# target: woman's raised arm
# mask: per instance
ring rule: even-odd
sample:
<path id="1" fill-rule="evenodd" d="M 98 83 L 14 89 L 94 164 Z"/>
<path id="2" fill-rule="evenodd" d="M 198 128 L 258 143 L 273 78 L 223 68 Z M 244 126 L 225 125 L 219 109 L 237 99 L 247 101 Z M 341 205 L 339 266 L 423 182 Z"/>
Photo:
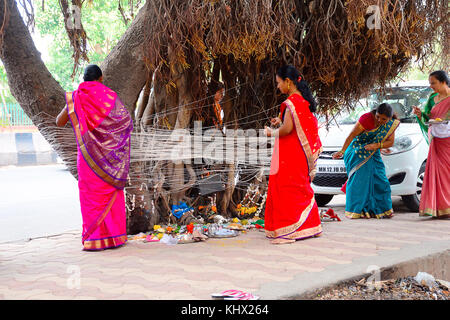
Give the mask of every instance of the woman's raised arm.
<path id="1" fill-rule="evenodd" d="M 273 136 L 282 137 L 287 135 L 293 130 L 294 126 L 292 116 L 290 112 L 285 112 L 283 122 L 280 128 L 275 130 L 274 130 L 268 127 L 265 128 L 266 134 L 268 136 Z"/>
<path id="2" fill-rule="evenodd" d="M 357 122 L 352 130 L 346 139 L 342 148 L 340 151 L 336 152 L 332 155 L 333 159 L 337 159 L 342 158 L 343 154 L 344 156 L 345 151 L 355 137 L 362 133 L 364 130 L 363 126 L 358 122 Z"/>
<path id="3" fill-rule="evenodd" d="M 68 115 L 66 107 L 65 109 L 64 107 L 58 115 L 56 119 L 56 125 L 59 127 L 63 127 L 68 121 Z"/>

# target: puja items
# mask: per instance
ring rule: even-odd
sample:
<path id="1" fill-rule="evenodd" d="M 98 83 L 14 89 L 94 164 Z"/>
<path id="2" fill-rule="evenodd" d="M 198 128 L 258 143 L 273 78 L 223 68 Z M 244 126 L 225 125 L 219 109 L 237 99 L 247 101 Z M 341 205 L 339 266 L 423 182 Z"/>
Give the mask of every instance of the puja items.
<path id="1" fill-rule="evenodd" d="M 335 220 L 337 221 L 341 221 L 341 220 L 338 216 L 334 211 L 334 210 L 330 208 L 331 209 L 326 210 L 322 209 L 323 210 L 320 210 L 319 214 L 321 221 L 331 221 Z"/>
<path id="2" fill-rule="evenodd" d="M 178 205 L 172 205 L 172 215 L 179 219 L 186 213 L 189 212 L 193 213 L 194 212 L 194 208 L 190 207 L 184 202 L 181 201 Z"/>

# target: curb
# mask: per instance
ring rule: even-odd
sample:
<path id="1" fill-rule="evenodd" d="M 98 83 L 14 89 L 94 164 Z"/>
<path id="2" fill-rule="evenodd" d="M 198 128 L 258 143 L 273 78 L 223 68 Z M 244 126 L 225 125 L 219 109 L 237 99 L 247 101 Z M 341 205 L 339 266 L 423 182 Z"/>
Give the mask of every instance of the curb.
<path id="1" fill-rule="evenodd" d="M 314 297 L 318 291 L 324 291 L 345 283 L 356 281 L 366 277 L 372 276 L 371 270 L 375 268 L 379 270 L 380 281 L 399 277 L 414 276 L 420 271 L 430 273 L 437 279 L 450 281 L 450 271 L 447 266 L 450 264 L 450 241 L 444 241 L 440 243 L 432 242 L 424 243 L 420 245 L 413 245 L 400 249 L 400 251 L 382 252 L 377 257 L 371 257 L 357 258 L 353 260 L 351 265 L 336 265 L 326 268 L 323 272 L 315 273 L 308 272 L 295 277 L 293 280 L 287 283 L 277 282 L 267 283 L 262 286 L 259 292 L 254 293 L 269 300 L 299 300 L 310 299 Z"/>
<path id="2" fill-rule="evenodd" d="M 0 132 L 0 166 L 26 166 L 50 164 L 58 163 L 58 156 L 51 146 L 39 132 Z"/>

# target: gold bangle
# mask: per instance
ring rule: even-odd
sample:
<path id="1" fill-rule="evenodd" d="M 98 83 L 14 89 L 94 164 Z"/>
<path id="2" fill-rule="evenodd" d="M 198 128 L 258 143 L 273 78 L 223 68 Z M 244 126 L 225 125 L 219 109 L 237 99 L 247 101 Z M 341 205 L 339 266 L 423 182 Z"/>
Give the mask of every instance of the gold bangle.
<path id="1" fill-rule="evenodd" d="M 380 143 L 380 149 L 382 149 L 382 145 L 383 145 L 381 141 Z"/>

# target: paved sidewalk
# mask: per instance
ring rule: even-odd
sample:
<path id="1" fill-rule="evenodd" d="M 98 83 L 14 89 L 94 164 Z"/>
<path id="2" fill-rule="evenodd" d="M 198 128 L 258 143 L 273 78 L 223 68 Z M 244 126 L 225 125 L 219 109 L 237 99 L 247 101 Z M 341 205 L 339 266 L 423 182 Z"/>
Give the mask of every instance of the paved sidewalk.
<path id="1" fill-rule="evenodd" d="M 210 299 L 210 294 L 228 289 L 238 289 L 254 293 L 264 299 L 284 299 L 298 296 L 308 291 L 367 273 L 369 266 L 374 265 L 384 268 L 430 255 L 441 253 L 448 258 L 450 250 L 450 220 L 438 220 L 420 216 L 416 213 L 398 213 L 391 220 L 351 220 L 344 218 L 340 209 L 341 222 L 323 222 L 324 233 L 322 237 L 305 240 L 285 245 L 271 245 L 261 231 L 254 230 L 235 238 L 221 239 L 209 239 L 203 242 L 170 246 L 164 244 L 128 242 L 124 247 L 100 252 L 86 252 L 81 250 L 80 232 L 66 233 L 54 237 L 35 239 L 29 242 L 0 243 L 0 299 Z"/>

